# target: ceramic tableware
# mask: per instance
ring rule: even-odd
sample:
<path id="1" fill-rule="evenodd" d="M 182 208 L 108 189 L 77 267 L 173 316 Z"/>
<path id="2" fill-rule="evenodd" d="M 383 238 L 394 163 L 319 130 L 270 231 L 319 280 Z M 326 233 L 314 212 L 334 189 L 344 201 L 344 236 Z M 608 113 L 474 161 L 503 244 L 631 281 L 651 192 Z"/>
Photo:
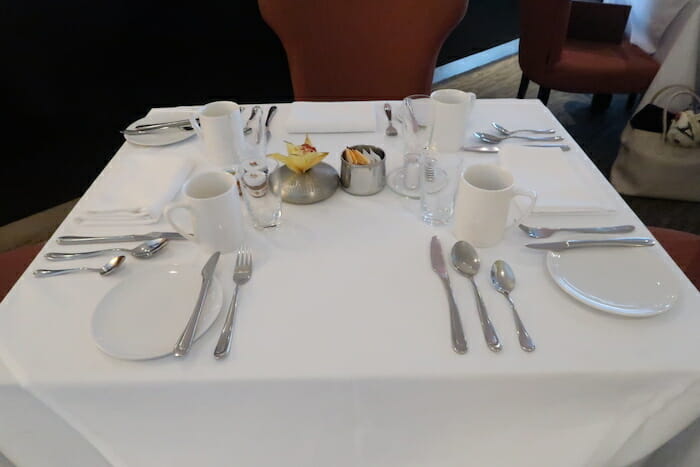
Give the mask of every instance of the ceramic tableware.
<path id="1" fill-rule="evenodd" d="M 466 92 L 455 89 L 441 89 L 431 93 L 431 98 L 434 102 L 435 106 L 435 116 L 433 133 L 432 138 L 432 144 L 434 148 L 441 152 L 458 152 L 463 145 L 465 134 L 466 125 L 473 108 L 476 97 L 475 93 Z"/>
<path id="2" fill-rule="evenodd" d="M 198 114 L 192 115 L 190 119 L 191 125 L 203 141 L 206 159 L 214 166 L 220 168 L 229 168 L 239 162 L 244 149 L 243 128 L 239 105 L 235 102 L 223 101 L 217 101 L 205 105 Z"/>

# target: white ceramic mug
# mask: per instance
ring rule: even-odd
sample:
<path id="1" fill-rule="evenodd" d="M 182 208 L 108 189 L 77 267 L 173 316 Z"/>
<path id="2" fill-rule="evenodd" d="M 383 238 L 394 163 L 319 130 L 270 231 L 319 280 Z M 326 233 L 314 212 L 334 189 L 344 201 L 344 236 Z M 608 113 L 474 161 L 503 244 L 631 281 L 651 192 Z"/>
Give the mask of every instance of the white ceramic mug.
<path id="1" fill-rule="evenodd" d="M 431 97 L 435 104 L 435 112 L 432 144 L 439 152 L 458 152 L 463 145 L 467 121 L 471 113 L 476 97 L 475 93 L 468 93 L 460 90 L 452 89 L 444 89 L 432 92 Z"/>
<path id="2" fill-rule="evenodd" d="M 242 152 L 244 147 L 243 128 L 239 105 L 234 102 L 224 101 L 217 101 L 204 106 L 199 113 L 191 116 L 190 121 L 192 126 L 203 141 L 206 158 L 217 168 L 229 168 L 240 162 Z"/>
<path id="3" fill-rule="evenodd" d="M 486 247 L 493 246 L 500 242 L 506 228 L 516 224 L 531 212 L 536 202 L 537 196 L 534 191 L 515 186 L 513 175 L 505 169 L 494 165 L 478 164 L 466 168 L 460 177 L 455 209 L 455 217 L 453 231 L 458 240 L 464 240 L 478 247 Z M 529 205 L 520 216 L 507 226 L 508 214 L 512 199 L 517 196 L 523 196 L 530 199 Z"/>
<path id="4" fill-rule="evenodd" d="M 192 177 L 183 187 L 184 202 L 170 204 L 165 208 L 164 215 L 176 231 L 191 240 L 211 251 L 231 252 L 237 249 L 243 240 L 244 232 L 241 210 L 241 204 L 234 175 L 221 171 L 200 173 Z M 192 220 L 193 234 L 186 231 L 173 219 L 173 212 L 180 209 L 188 211 Z"/>

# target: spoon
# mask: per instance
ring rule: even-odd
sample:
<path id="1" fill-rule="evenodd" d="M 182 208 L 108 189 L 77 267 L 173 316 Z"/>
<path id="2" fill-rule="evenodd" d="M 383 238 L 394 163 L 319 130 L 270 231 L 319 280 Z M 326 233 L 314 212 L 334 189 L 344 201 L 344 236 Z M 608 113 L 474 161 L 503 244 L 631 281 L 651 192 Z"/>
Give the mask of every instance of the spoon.
<path id="1" fill-rule="evenodd" d="M 390 104 L 385 102 L 384 106 L 384 110 L 388 120 L 388 126 L 385 131 L 386 136 L 396 136 L 399 134 L 398 133 L 395 127 L 393 126 L 392 121 L 392 109 Z"/>
<path id="2" fill-rule="evenodd" d="M 557 141 L 561 141 L 564 139 L 560 136 L 547 136 L 543 137 L 521 136 L 516 135 L 508 136 L 499 136 L 487 133 L 481 132 L 475 132 L 474 135 L 479 139 L 487 143 L 494 144 L 500 143 L 506 139 L 512 138 L 516 138 L 531 141 L 545 141 L 552 142 Z"/>
<path id="3" fill-rule="evenodd" d="M 132 249 L 120 248 L 114 248 L 84 252 L 68 253 L 47 253 L 44 257 L 50 260 L 64 260 L 84 258 L 97 256 L 111 252 L 123 252 L 131 254 L 133 257 L 142 259 L 151 257 L 161 250 L 168 242 L 168 240 L 164 238 L 156 238 L 158 239 L 149 240 Z"/>
<path id="4" fill-rule="evenodd" d="M 539 134 L 552 134 L 556 131 L 552 129 L 529 129 L 509 130 L 499 124 L 495 122 L 491 122 L 492 126 L 500 133 L 504 135 L 509 136 L 519 132 L 527 132 Z"/>
<path id="5" fill-rule="evenodd" d="M 516 326 L 516 333 L 518 337 L 521 348 L 526 352 L 530 352 L 534 351 L 536 347 L 524 326 L 515 307 L 510 295 L 515 286 L 515 277 L 513 271 L 507 263 L 501 260 L 496 260 L 491 269 L 491 281 L 495 289 L 506 297 L 511 307 Z"/>
<path id="6" fill-rule="evenodd" d="M 451 251 L 451 258 L 454 268 L 463 275 L 469 278 L 472 284 L 476 298 L 477 308 L 482 328 L 487 345 L 492 352 L 499 352 L 502 347 L 493 325 L 490 319 L 474 279 L 474 275 L 478 272 L 480 264 L 478 254 L 474 248 L 468 243 L 464 241 L 458 241 L 454 245 Z"/>
<path id="7" fill-rule="evenodd" d="M 622 225 L 606 227 L 565 228 L 556 228 L 534 227 L 528 226 L 523 224 L 519 224 L 518 227 L 530 237 L 538 239 L 551 237 L 555 232 L 562 231 L 582 233 L 626 233 L 631 232 L 636 228 L 632 225 Z"/>
<path id="8" fill-rule="evenodd" d="M 112 258 L 100 268 L 91 268 L 85 267 L 66 269 L 39 269 L 34 271 L 34 276 L 39 278 L 50 277 L 70 273 L 86 271 L 93 272 L 97 272 L 103 276 L 110 274 L 121 266 L 124 262 L 126 258 L 125 256 L 117 256 Z"/>

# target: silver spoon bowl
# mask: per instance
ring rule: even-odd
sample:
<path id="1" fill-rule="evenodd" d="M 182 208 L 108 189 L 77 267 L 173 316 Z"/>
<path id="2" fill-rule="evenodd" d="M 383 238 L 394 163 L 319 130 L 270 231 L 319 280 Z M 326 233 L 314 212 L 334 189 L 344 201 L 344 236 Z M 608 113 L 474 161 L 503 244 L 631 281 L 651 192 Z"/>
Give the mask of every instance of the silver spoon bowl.
<path id="1" fill-rule="evenodd" d="M 623 225 L 604 227 L 563 228 L 556 228 L 534 227 L 528 226 L 523 224 L 519 224 L 518 227 L 530 237 L 538 239 L 547 238 L 560 231 L 583 233 L 626 233 L 631 232 L 636 228 L 632 225 Z"/>
<path id="2" fill-rule="evenodd" d="M 494 327 L 489 317 L 484 303 L 474 280 L 474 276 L 478 273 L 480 262 L 477 252 L 470 244 L 464 241 L 458 241 L 453 246 L 451 252 L 451 257 L 452 263 L 456 270 L 465 276 L 469 278 L 473 287 L 476 299 L 477 309 L 479 316 L 483 333 L 488 347 L 494 352 L 499 352 L 502 346 Z"/>
<path id="3" fill-rule="evenodd" d="M 526 136 L 513 135 L 509 136 L 502 136 L 494 135 L 489 133 L 481 132 L 475 132 L 474 135 L 479 139 L 484 142 L 491 144 L 497 144 L 505 140 L 510 138 L 514 138 L 521 139 L 529 141 L 552 142 L 562 141 L 564 139 L 560 136 L 546 136 L 542 137 Z"/>
<path id="4" fill-rule="evenodd" d="M 57 252 L 53 252 L 45 254 L 45 258 L 56 261 L 93 257 L 114 252 L 124 252 L 130 254 L 135 258 L 144 259 L 150 258 L 166 246 L 168 240 L 164 238 L 156 238 L 158 239 L 149 240 L 132 249 L 120 248 L 115 248 L 83 252 L 69 253 Z"/>
<path id="5" fill-rule="evenodd" d="M 515 277 L 513 271 L 507 263 L 501 260 L 497 260 L 492 266 L 490 275 L 492 284 L 497 291 L 505 296 L 511 307 L 516 327 L 516 333 L 518 337 L 521 348 L 527 352 L 531 352 L 535 350 L 535 345 L 523 324 L 512 300 L 510 294 L 515 286 Z"/>
<path id="6" fill-rule="evenodd" d="M 539 134 L 554 134 L 556 130 L 552 129 L 527 129 L 509 130 L 504 127 L 496 122 L 492 122 L 491 125 L 500 133 L 506 136 L 510 136 L 516 133 L 525 132 Z"/>
<path id="7" fill-rule="evenodd" d="M 112 258 L 100 268 L 93 268 L 85 267 L 65 269 L 39 269 L 34 271 L 34 276 L 40 278 L 51 277 L 66 274 L 80 272 L 96 272 L 103 276 L 109 275 L 120 267 L 124 262 L 126 258 L 125 256 L 121 255 Z"/>

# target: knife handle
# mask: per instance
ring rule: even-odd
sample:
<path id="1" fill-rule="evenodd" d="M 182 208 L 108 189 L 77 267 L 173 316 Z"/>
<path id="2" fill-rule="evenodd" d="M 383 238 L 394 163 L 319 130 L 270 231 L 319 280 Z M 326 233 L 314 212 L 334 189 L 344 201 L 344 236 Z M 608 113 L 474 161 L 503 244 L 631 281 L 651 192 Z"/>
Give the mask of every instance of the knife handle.
<path id="1" fill-rule="evenodd" d="M 657 242 L 650 238 L 617 238 L 619 239 L 595 240 L 569 240 L 566 242 L 568 248 L 573 248 L 593 246 L 628 246 L 632 247 L 641 246 L 653 246 Z"/>
<path id="2" fill-rule="evenodd" d="M 185 328 L 176 345 L 173 351 L 174 356 L 179 357 L 184 357 L 189 351 L 193 342 L 197 325 L 208 289 L 211 281 L 205 278 L 203 278 L 202 284 L 197 302 Z"/>
<path id="3" fill-rule="evenodd" d="M 57 244 L 68 245 L 92 244 L 97 243 L 107 243 L 125 241 L 135 241 L 138 239 L 133 235 L 124 235 L 120 236 L 62 236 L 58 237 Z"/>
<path id="4" fill-rule="evenodd" d="M 451 334 L 453 349 L 457 354 L 463 354 L 467 352 L 467 345 L 464 334 L 461 320 L 457 306 L 453 294 L 449 280 L 441 277 L 448 299 L 450 316 Z"/>

